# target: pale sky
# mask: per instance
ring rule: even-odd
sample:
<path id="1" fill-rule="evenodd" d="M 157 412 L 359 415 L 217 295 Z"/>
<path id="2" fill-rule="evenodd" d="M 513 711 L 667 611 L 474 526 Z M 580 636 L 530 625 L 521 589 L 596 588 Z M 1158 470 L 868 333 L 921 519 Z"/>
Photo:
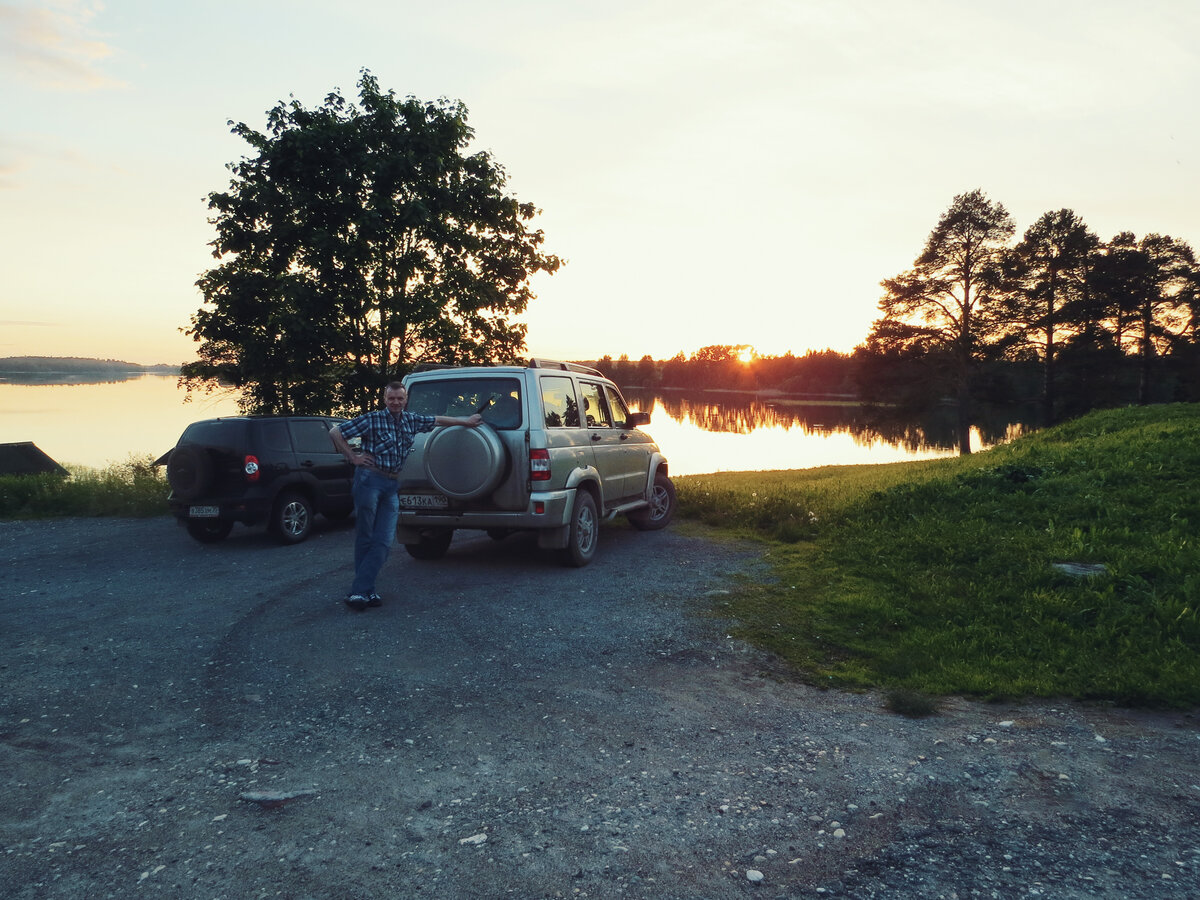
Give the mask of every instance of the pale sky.
<path id="1" fill-rule="evenodd" d="M 875 318 L 881 280 L 908 269 L 954 195 L 979 188 L 1008 208 L 1020 234 L 1043 213 L 1068 206 L 1105 241 L 1121 230 L 1172 234 L 1200 250 L 1200 3 L 1184 0 L 1047 0 L 988 3 L 953 0 L 615 0 L 600 4 L 557 0 L 407 2 L 403 0 L 193 0 L 9 0 L 0 11 L 0 355 L 96 356 L 149 364 L 193 359 L 195 343 L 180 332 L 202 301 L 194 281 L 212 265 L 206 195 L 229 185 L 227 165 L 250 151 L 226 126 L 230 119 L 263 129 L 267 110 L 291 95 L 311 109 L 335 88 L 354 101 L 360 69 L 371 69 L 383 89 L 428 100 L 443 96 L 465 102 L 477 142 L 507 170 L 510 193 L 541 208 L 547 250 L 569 260 L 557 275 L 537 277 L 528 321 L 530 355 L 569 358 L 689 354 L 709 344 L 752 344 L 763 354 L 854 348 Z"/>

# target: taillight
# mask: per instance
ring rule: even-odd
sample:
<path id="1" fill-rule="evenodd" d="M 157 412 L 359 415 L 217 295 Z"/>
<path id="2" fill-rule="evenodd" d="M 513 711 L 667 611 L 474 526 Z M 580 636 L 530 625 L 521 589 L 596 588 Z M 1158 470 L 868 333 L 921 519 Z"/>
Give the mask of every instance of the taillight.
<path id="1" fill-rule="evenodd" d="M 550 455 L 548 449 L 531 449 L 529 454 L 530 466 L 530 477 L 532 481 L 548 481 L 551 477 L 551 470 Z"/>
<path id="2" fill-rule="evenodd" d="M 260 473 L 260 466 L 257 457 L 252 455 L 246 455 L 244 458 L 243 470 L 245 475 L 245 480 L 249 482 L 258 482 Z"/>

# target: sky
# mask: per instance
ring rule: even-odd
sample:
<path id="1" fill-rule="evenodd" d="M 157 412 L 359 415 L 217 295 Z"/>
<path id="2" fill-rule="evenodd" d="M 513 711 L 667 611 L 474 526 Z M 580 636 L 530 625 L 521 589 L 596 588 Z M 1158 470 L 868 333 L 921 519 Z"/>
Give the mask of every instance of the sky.
<path id="1" fill-rule="evenodd" d="M 333 89 L 354 100 L 361 69 L 397 95 L 464 102 L 476 143 L 506 169 L 510 194 L 539 208 L 546 250 L 567 260 L 558 274 L 536 276 L 526 322 L 530 355 L 571 359 L 687 355 L 713 344 L 753 345 L 763 356 L 830 348 L 848 353 L 867 336 L 884 280 L 909 268 L 954 196 L 979 188 L 1009 210 L 1020 234 L 1045 212 L 1069 207 L 1104 241 L 1121 231 L 1168 233 L 1200 249 L 1200 4 L 1178 0 L 1013 0 L 1003 3 L 926 0 L 538 0 L 410 2 L 406 0 L 197 0 L 188 4 L 158 0 L 0 1 L 0 356 L 80 356 L 175 364 L 195 357 L 196 343 L 183 332 L 203 300 L 194 282 L 215 264 L 206 196 L 229 187 L 228 165 L 250 153 L 228 122 L 264 128 L 268 109 L 292 97 L 312 109 Z"/>

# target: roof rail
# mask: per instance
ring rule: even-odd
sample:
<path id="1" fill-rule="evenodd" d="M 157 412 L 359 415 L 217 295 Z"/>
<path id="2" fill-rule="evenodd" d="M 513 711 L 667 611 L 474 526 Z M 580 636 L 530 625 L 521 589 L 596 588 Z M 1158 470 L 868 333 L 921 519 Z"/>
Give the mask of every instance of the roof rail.
<path id="1" fill-rule="evenodd" d="M 411 373 L 453 368 L 458 368 L 458 364 L 448 363 L 431 363 L 427 362 L 417 364 L 412 368 Z"/>
<path id="2" fill-rule="evenodd" d="M 601 377 L 604 377 L 600 371 L 592 367 L 576 363 L 545 359 L 535 358 L 529 360 L 529 368 L 555 369 L 593 375 Z"/>

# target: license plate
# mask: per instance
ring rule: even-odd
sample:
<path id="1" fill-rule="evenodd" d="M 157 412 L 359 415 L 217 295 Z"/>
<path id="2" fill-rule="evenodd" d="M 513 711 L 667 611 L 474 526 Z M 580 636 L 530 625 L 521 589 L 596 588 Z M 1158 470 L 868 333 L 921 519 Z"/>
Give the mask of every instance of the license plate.
<path id="1" fill-rule="evenodd" d="M 219 507 L 215 506 L 189 506 L 189 517 L 194 518 L 212 518 L 219 517 L 220 511 Z"/>
<path id="2" fill-rule="evenodd" d="M 398 497 L 400 506 L 407 508 L 428 509 L 445 509 L 448 505 L 448 500 L 444 495 L 436 494 L 402 494 Z"/>

